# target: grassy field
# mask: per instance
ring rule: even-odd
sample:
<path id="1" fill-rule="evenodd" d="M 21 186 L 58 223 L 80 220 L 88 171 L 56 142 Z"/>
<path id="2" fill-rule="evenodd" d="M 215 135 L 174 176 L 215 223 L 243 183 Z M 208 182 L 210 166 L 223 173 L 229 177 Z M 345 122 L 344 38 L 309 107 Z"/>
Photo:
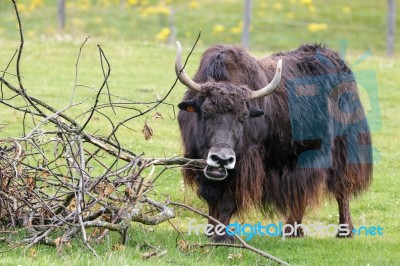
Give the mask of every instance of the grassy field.
<path id="1" fill-rule="evenodd" d="M 254 1 L 251 52 L 259 57 L 281 50 L 294 48 L 305 42 L 324 42 L 330 47 L 346 52 L 346 59 L 357 74 L 370 71 L 376 75 L 378 97 L 374 98 L 367 91 L 375 76 L 359 76 L 362 98 L 368 112 L 376 111 L 374 104 L 379 103 L 379 117 L 369 117 L 373 128 L 373 144 L 377 151 L 373 184 L 368 192 L 353 200 L 351 206 L 354 226 L 382 226 L 384 236 L 357 236 L 353 239 L 336 239 L 332 237 L 308 237 L 283 241 L 278 237 L 255 237 L 249 243 L 294 265 L 398 265 L 400 250 L 400 121 L 400 89 L 400 61 L 398 57 L 390 58 L 385 57 L 385 1 L 363 1 L 284 0 L 280 1 Z M 91 36 L 83 49 L 79 65 L 78 83 L 86 85 L 77 89 L 74 101 L 84 103 L 68 111 L 72 115 L 79 114 L 93 103 L 93 93 L 103 82 L 97 46 L 101 44 L 111 64 L 112 74 L 109 83 L 112 94 L 139 101 L 157 99 L 169 90 L 175 78 L 173 66 L 175 51 L 160 32 L 168 25 L 168 18 L 161 9 L 153 14 L 144 7 L 131 6 L 124 9 L 110 1 L 67 1 L 67 28 L 62 32 L 57 31 L 55 1 L 44 1 L 44 5 L 30 6 L 33 1 L 19 1 L 26 40 L 21 64 L 24 84 L 29 93 L 48 102 L 59 110 L 69 105 L 75 78 L 75 64 L 80 46 L 87 36 Z M 111 235 L 104 243 L 94 246 L 102 260 L 96 260 L 80 241 L 75 241 L 71 247 L 59 252 L 50 247 L 38 246 L 26 252 L 21 248 L 0 254 L 0 265 L 241 265 L 269 265 L 270 262 L 248 251 L 234 248 L 206 248 L 187 251 L 176 247 L 177 233 L 168 222 L 154 227 L 135 225 L 129 234 L 130 239 L 125 247 L 118 246 L 118 237 Z M 175 7 L 175 22 L 178 29 L 177 39 L 184 45 L 184 53 L 188 52 L 200 27 L 202 31 L 201 41 L 190 60 L 186 70 L 194 74 L 203 50 L 217 42 L 238 43 L 241 39 L 237 29 L 240 25 L 242 1 L 168 1 L 167 7 Z M 176 156 L 181 153 L 178 127 L 173 108 L 168 105 L 162 105 L 147 116 L 132 121 L 128 127 L 119 132 L 124 147 L 137 153 L 145 153 L 147 157 Z M 20 43 L 15 17 L 10 1 L 1 0 L 0 5 L 0 70 L 4 69 Z M 182 187 L 180 172 L 171 170 L 158 180 L 155 191 L 206 211 L 206 207 L 190 189 Z M 336 200 L 327 199 L 317 210 L 310 210 L 306 216 L 304 224 L 316 223 L 325 224 L 338 223 Z M 1 105 L 0 126 L 0 137 L 20 137 L 22 115 Z M 206 221 L 188 212 L 177 209 L 177 217 L 170 222 L 185 233 L 189 219 L 196 219 L 200 224 Z M 265 217 L 253 212 L 250 216 L 235 218 L 241 223 L 261 222 L 265 223 L 281 221 L 282 217 Z M 167 250 L 167 255 L 143 260 L 140 255 L 149 250 L 145 243 Z M 183 93 L 184 87 L 178 84 L 166 101 L 176 107 Z M 148 141 L 144 140 L 141 130 L 146 119 L 154 131 L 154 137 Z M 91 132 L 107 133 L 111 128 L 99 122 L 87 128 Z M 120 111 L 111 119 L 119 121 L 130 115 L 129 111 Z M 207 242 L 204 236 L 184 236 L 191 242 Z M 151 119 L 156 112 L 161 113 L 165 119 Z M 0 243 L 0 250 L 7 249 L 7 244 Z M 396 42 L 396 49 L 400 53 L 400 42 Z M 364 53 L 371 54 L 369 58 L 363 58 Z M 14 80 L 12 76 L 6 75 L 7 79 Z M 13 64 L 9 72 L 14 73 Z"/>

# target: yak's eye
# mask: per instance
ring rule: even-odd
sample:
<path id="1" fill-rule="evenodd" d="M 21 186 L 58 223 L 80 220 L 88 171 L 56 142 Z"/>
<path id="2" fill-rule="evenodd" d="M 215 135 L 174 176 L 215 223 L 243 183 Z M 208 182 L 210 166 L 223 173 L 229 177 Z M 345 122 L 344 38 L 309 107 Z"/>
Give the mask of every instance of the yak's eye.
<path id="1" fill-rule="evenodd" d="M 208 104 L 209 103 L 204 103 L 201 108 L 201 112 L 204 118 L 208 118 L 212 116 L 216 113 L 212 105 Z"/>
<path id="2" fill-rule="evenodd" d="M 201 111 L 203 115 L 207 115 L 211 114 L 210 110 L 203 108 Z"/>
<path id="3" fill-rule="evenodd" d="M 242 124 L 248 117 L 249 119 L 249 113 L 244 113 L 240 115 L 239 120 Z"/>

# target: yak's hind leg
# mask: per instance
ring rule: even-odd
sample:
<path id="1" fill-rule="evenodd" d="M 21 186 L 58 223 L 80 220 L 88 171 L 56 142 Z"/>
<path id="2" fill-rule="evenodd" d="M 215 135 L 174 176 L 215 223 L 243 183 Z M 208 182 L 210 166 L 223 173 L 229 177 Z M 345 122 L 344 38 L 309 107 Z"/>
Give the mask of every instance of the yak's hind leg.
<path id="1" fill-rule="evenodd" d="M 339 218 L 339 225 L 346 225 L 349 230 L 348 234 L 337 232 L 336 237 L 340 238 L 353 237 L 353 227 L 350 210 L 350 200 L 352 193 L 351 189 L 352 185 L 351 180 L 347 176 L 346 172 L 340 169 L 336 169 L 336 170 L 332 172 L 329 182 L 328 188 L 334 195 L 338 204 Z"/>
<path id="2" fill-rule="evenodd" d="M 339 217 L 339 224 L 346 224 L 349 231 L 347 234 L 342 233 L 335 235 L 340 238 L 345 237 L 353 237 L 353 226 L 350 211 L 350 200 L 352 196 L 359 194 L 368 188 L 372 178 L 372 151 L 370 146 L 371 140 L 369 134 L 354 134 L 360 137 L 352 139 L 348 136 L 345 138 L 337 138 L 335 142 L 334 159 L 334 167 L 328 183 L 328 188 L 335 196 L 338 203 Z M 364 144 L 364 149 L 361 149 Z"/>
<path id="3" fill-rule="evenodd" d="M 341 225 L 346 224 L 349 231 L 349 233 L 348 234 L 342 233 L 337 233 L 336 237 L 340 238 L 353 237 L 353 233 L 352 231 L 354 227 L 353 226 L 350 212 L 349 201 L 350 196 L 345 197 L 341 196 L 336 196 L 336 199 L 338 203 L 339 213 L 339 224 Z"/>

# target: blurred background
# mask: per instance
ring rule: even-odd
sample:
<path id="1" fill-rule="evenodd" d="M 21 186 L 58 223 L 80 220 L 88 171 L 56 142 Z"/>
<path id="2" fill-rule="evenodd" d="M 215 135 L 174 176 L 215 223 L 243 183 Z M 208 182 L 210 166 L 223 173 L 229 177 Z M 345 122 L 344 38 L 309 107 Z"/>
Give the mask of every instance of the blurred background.
<path id="1" fill-rule="evenodd" d="M 53 0 L 17 0 L 18 7 L 23 18 L 25 35 L 31 40 L 81 41 L 86 36 L 102 40 L 108 39 L 147 43 L 158 43 L 164 45 L 173 45 L 176 40 L 192 44 L 201 27 L 202 30 L 200 44 L 207 45 L 215 43 L 240 43 L 254 50 L 275 51 L 294 48 L 305 42 L 323 42 L 335 47 L 340 43 L 346 42 L 354 50 L 364 51 L 370 49 L 373 53 L 393 55 L 400 47 L 400 42 L 395 40 L 395 27 L 399 28 L 400 20 L 398 15 L 399 5 L 395 0 L 368 0 L 362 1 L 332 0 L 204 0 Z M 0 0 L 0 40 L 15 39 L 17 35 L 15 15 L 10 0 Z"/>

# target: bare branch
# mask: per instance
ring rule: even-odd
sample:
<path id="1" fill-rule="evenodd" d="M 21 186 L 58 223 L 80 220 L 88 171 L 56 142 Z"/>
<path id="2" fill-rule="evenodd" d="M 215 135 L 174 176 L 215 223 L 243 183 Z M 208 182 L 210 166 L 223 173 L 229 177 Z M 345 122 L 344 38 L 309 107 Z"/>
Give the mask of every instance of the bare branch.
<path id="1" fill-rule="evenodd" d="M 74 85 L 70 100 L 70 105 L 74 104 L 73 103 L 74 98 L 77 86 L 78 78 L 78 69 L 80 57 L 84 46 L 90 37 L 91 36 L 88 36 L 81 45 L 78 54 L 77 59 L 75 65 L 75 76 Z"/>

